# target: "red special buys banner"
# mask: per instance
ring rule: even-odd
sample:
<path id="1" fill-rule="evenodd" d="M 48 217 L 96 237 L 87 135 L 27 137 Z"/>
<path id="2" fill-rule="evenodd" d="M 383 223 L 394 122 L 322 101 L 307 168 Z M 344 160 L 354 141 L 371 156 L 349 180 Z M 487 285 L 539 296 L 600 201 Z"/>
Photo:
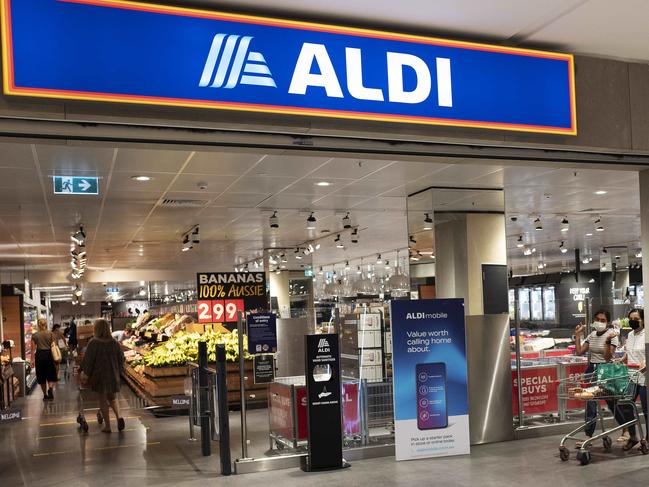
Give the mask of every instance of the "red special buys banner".
<path id="1" fill-rule="evenodd" d="M 558 389 L 557 378 L 557 366 L 551 366 L 545 367 L 522 369 L 521 381 L 523 405 L 523 413 L 530 414 L 552 412 L 558 411 L 558 399 L 557 395 Z M 517 370 L 512 370 L 512 407 L 514 416 L 518 414 L 518 397 L 517 374 Z"/>

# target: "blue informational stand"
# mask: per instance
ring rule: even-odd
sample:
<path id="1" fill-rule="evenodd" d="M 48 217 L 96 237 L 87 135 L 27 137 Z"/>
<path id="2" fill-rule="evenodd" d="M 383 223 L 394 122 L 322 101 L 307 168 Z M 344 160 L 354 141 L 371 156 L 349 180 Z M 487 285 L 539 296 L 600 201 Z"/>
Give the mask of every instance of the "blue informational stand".
<path id="1" fill-rule="evenodd" d="M 396 459 L 401 460 L 463 454 L 468 454 L 470 449 L 464 303 L 460 298 L 410 301 L 391 301 L 391 321 L 393 341 L 393 371 Z"/>

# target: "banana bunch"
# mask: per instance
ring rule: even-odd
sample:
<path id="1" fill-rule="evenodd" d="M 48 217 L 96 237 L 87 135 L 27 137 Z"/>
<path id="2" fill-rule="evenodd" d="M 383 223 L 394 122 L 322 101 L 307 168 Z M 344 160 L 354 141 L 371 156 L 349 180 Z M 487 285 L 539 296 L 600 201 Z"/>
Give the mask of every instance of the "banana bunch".
<path id="1" fill-rule="evenodd" d="M 198 342 L 203 341 L 207 342 L 208 361 L 216 362 L 216 345 L 225 344 L 226 360 L 232 362 L 238 361 L 238 343 L 239 339 L 237 330 L 226 333 L 208 330 L 203 334 L 180 331 L 167 341 L 152 350 L 143 357 L 144 362 L 147 366 L 154 367 L 174 366 L 183 365 L 189 361 L 196 362 L 198 358 Z M 247 337 L 244 333 L 242 337 L 246 360 L 251 357 L 247 352 Z"/>

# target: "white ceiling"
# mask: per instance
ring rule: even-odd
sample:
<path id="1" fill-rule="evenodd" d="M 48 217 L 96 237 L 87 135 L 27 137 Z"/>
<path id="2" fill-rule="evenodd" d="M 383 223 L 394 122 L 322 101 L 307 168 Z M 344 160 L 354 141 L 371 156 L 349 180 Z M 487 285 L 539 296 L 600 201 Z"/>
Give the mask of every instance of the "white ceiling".
<path id="1" fill-rule="evenodd" d="M 649 60 L 649 31 L 646 27 L 646 21 L 649 17 L 649 2 L 643 0 L 543 0 L 403 0 L 396 9 L 394 2 L 370 0 L 357 0 L 353 2 L 341 0 L 267 0 L 261 4 L 256 0 L 189 0 L 178 3 L 214 9 L 226 8 L 239 12 L 262 10 L 271 14 L 349 24 L 419 31 L 462 38 L 475 38 L 503 44 L 541 46 L 568 52 L 637 60 Z"/>
<path id="2" fill-rule="evenodd" d="M 187 271 L 231 270 L 234 265 L 261 256 L 263 248 L 292 248 L 320 237 L 321 247 L 310 262 L 316 267 L 383 253 L 385 259 L 390 252 L 407 246 L 406 196 L 430 186 L 452 186 L 505 189 L 501 191 L 436 191 L 433 204 L 437 211 L 478 210 L 502 210 L 503 198 L 508 216 L 517 215 L 517 222 L 508 221 L 510 261 L 517 273 L 535 269 L 540 258 L 559 269 L 574 253 L 560 254 L 559 242 L 596 254 L 602 246 L 625 244 L 635 248 L 639 239 L 639 215 L 638 178 L 635 171 L 557 169 L 545 167 L 463 164 L 453 161 L 422 162 L 334 158 L 228 151 L 157 150 L 148 148 L 33 144 L 0 141 L 0 266 L 3 271 L 69 271 L 69 236 L 80 223 L 85 226 L 90 270 L 170 270 Z M 52 175 L 99 176 L 100 196 L 53 195 Z M 348 210 L 360 233 L 360 244 L 350 244 L 348 234 L 341 233 L 346 249 L 337 249 L 332 241 L 342 229 L 342 218 Z M 181 236 L 196 223 L 200 225 L 201 244 L 191 251 L 181 252 Z M 524 259 L 515 243 L 520 234 L 538 253 Z M 169 207 L 159 204 L 164 198 L 191 200 L 199 207 Z M 278 211 L 280 229 L 271 230 L 267 221 L 274 209 Z M 594 233 L 593 218 L 600 213 L 607 231 Z M 312 210 L 317 219 L 317 230 L 306 230 L 306 219 Z M 560 233 L 560 220 L 567 215 L 571 226 L 567 234 Z M 537 233 L 531 221 L 540 214 L 544 230 Z M 415 223 L 427 208 L 410 207 Z M 144 174 L 154 178 L 149 182 L 136 182 L 130 177 Z M 420 239 L 419 245 L 433 246 L 432 239 Z M 320 180 L 332 183 L 328 188 L 315 185 Z M 608 191 L 602 197 L 593 193 L 599 189 Z"/>

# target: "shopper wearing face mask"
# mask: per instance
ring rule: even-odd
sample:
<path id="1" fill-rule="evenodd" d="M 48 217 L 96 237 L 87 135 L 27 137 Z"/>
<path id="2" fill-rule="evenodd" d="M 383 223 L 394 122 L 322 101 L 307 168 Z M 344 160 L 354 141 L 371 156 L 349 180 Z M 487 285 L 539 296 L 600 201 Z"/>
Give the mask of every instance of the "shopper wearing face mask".
<path id="1" fill-rule="evenodd" d="M 593 330 L 582 344 L 582 339 L 585 329 L 584 325 L 578 325 L 575 330 L 575 345 L 577 355 L 582 355 L 588 353 L 588 364 L 585 374 L 593 374 L 598 365 L 612 361 L 616 349 L 619 343 L 618 338 L 618 333 L 610 326 L 610 314 L 607 310 L 601 309 L 594 314 L 594 321 L 591 326 Z M 586 405 L 585 420 L 588 424 L 584 431 L 587 437 L 592 437 L 596 427 L 596 423 L 594 420 L 597 416 L 597 401 L 587 401 Z M 624 418 L 622 414 L 612 401 L 607 401 L 608 406 L 615 415 L 617 420 L 621 425 Z M 578 443 L 577 447 L 582 446 Z"/>
<path id="2" fill-rule="evenodd" d="M 644 314 L 643 309 L 636 308 L 631 310 L 628 314 L 628 319 L 629 325 L 632 330 L 628 336 L 624 348 L 625 353 L 622 360 L 634 369 L 630 372 L 629 394 L 635 402 L 639 396 L 646 423 L 644 433 L 648 438 L 649 420 L 649 416 L 647 410 L 647 391 L 645 378 L 646 366 L 645 341 Z M 640 440 L 636 432 L 636 425 L 628 427 L 628 438 L 623 449 L 627 451 L 633 448 Z M 631 406 L 622 407 L 625 421 L 632 421 L 635 417 L 634 412 Z M 640 373 L 635 373 L 636 367 Z"/>

